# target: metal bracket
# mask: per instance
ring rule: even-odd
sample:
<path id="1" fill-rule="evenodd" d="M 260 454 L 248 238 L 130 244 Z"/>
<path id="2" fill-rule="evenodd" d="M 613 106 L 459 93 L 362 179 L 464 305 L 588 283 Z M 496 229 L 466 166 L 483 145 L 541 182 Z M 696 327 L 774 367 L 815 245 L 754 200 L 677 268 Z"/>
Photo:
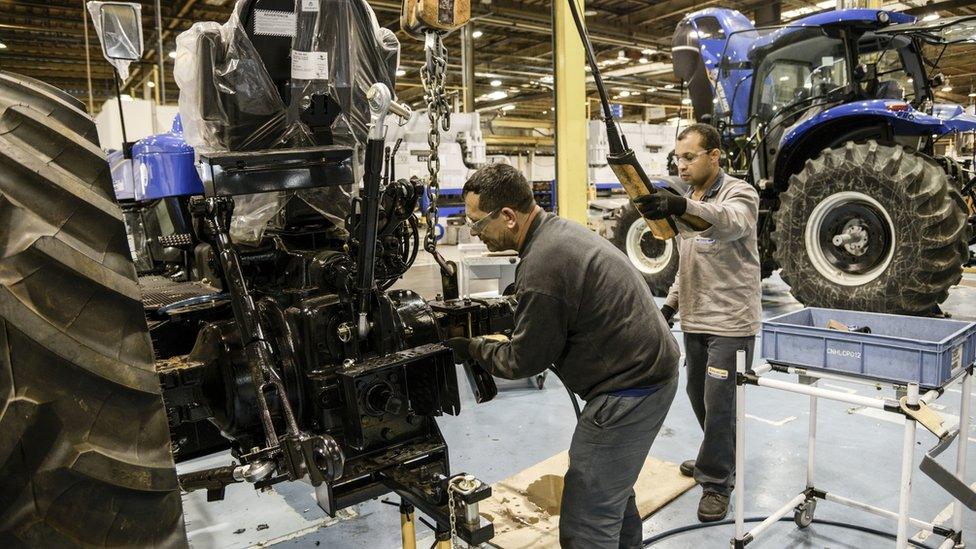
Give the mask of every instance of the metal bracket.
<path id="1" fill-rule="evenodd" d="M 958 429 L 940 438 L 939 443 L 925 454 L 919 467 L 919 469 L 964 505 L 971 510 L 976 510 L 976 492 L 954 474 L 937 462 L 936 458 L 950 446 L 955 439 L 959 437 L 959 444 L 967 444 L 967 439 L 964 434 L 960 439 Z"/>
<path id="2" fill-rule="evenodd" d="M 920 403 L 914 406 L 908 405 L 908 396 L 902 396 L 899 400 L 900 408 L 903 414 L 916 421 L 940 439 L 946 436 L 947 430 L 943 427 L 944 419 L 936 412 L 923 403 Z"/>

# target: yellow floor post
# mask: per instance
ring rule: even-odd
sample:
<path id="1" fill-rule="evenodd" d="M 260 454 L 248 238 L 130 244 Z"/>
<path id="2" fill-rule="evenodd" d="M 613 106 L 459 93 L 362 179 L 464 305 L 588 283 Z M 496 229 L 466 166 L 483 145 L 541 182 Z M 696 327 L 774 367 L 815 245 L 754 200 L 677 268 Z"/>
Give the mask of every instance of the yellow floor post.
<path id="1" fill-rule="evenodd" d="M 553 4 L 555 111 L 556 137 L 556 176 L 558 213 L 562 217 L 586 224 L 588 211 L 587 196 L 588 185 L 587 140 L 588 131 L 586 113 L 587 109 L 584 62 L 584 50 L 566 0 L 555 0 Z M 578 0 L 579 13 L 584 13 L 583 0 Z"/>
<path id="2" fill-rule="evenodd" d="M 416 549 L 416 540 L 414 506 L 409 503 L 404 501 L 400 505 L 401 536 L 403 549 Z"/>

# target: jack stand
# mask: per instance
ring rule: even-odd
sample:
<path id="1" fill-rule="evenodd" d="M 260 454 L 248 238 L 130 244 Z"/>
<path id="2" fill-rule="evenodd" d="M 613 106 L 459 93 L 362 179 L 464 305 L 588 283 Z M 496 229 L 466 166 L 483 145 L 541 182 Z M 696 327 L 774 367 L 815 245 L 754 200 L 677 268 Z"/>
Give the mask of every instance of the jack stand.
<path id="1" fill-rule="evenodd" d="M 399 506 L 400 514 L 401 529 L 402 549 L 416 549 L 416 538 L 414 516 L 415 509 L 413 505 L 405 501 L 401 501 Z"/>
<path id="2" fill-rule="evenodd" d="M 437 532 L 436 535 L 435 549 L 452 549 L 451 535 L 450 531 L 444 531 L 442 532 Z"/>

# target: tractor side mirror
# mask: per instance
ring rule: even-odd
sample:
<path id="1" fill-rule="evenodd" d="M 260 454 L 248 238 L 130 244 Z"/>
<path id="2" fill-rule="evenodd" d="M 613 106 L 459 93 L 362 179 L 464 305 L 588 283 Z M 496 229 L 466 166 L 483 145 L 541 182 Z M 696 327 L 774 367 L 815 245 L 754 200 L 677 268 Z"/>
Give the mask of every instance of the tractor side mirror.
<path id="1" fill-rule="evenodd" d="M 92 2 L 90 7 L 94 21 L 98 22 L 100 36 L 103 53 L 107 60 L 135 61 L 141 59 L 144 47 L 140 14 L 141 8 L 138 4 L 118 2 Z"/>

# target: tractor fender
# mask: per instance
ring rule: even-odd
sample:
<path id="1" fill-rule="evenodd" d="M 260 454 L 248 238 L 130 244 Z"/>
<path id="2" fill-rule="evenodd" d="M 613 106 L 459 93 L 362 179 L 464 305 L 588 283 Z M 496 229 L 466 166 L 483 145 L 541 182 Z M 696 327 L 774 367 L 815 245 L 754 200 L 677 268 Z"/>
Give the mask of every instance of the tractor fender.
<path id="1" fill-rule="evenodd" d="M 976 131 L 976 116 L 961 113 L 947 120 L 916 110 L 903 101 L 885 100 L 864 100 L 831 107 L 799 123 L 784 133 L 775 162 L 775 181 L 785 183 L 791 174 L 796 172 L 806 159 L 820 153 L 822 149 L 846 140 L 875 138 L 886 142 L 896 136 L 940 136 L 955 132 Z"/>
<path id="2" fill-rule="evenodd" d="M 916 110 L 903 101 L 878 99 L 853 102 L 829 108 L 818 114 L 803 121 L 785 134 L 780 145 L 780 150 L 790 149 L 796 143 L 802 140 L 803 136 L 809 132 L 832 122 L 853 117 L 869 117 L 883 120 L 889 124 L 894 135 L 931 135 L 940 136 L 956 131 L 976 131 L 976 117 L 966 114 L 961 114 L 949 119 L 944 119 Z"/>

